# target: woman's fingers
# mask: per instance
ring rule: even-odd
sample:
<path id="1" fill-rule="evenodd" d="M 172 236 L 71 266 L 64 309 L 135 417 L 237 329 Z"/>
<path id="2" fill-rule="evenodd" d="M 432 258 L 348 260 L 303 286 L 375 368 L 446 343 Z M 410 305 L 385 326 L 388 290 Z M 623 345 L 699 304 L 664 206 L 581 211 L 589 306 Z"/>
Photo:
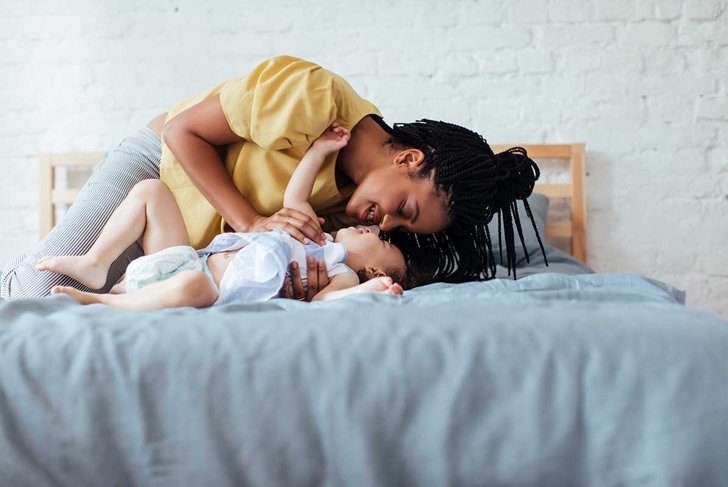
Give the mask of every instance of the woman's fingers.
<path id="1" fill-rule="evenodd" d="M 296 227 L 290 223 L 285 223 L 284 225 L 277 227 L 283 229 L 291 235 L 295 239 L 304 244 L 308 244 L 310 241 L 310 239 Z"/>
<path id="2" fill-rule="evenodd" d="M 293 295 L 292 293 L 291 282 L 290 278 L 286 277 L 284 281 L 283 285 L 279 292 L 279 297 L 287 299 L 291 299 Z"/>
<path id="3" fill-rule="evenodd" d="M 312 256 L 307 260 L 308 274 L 308 283 L 307 296 L 309 301 L 319 292 L 326 287 L 329 283 L 327 268 L 325 261 L 322 260 L 317 262 Z"/>
<path id="4" fill-rule="evenodd" d="M 306 297 L 298 263 L 298 262 L 291 262 L 290 269 L 291 275 L 290 280 L 292 287 L 292 295 L 294 299 L 300 300 Z"/>
<path id="5" fill-rule="evenodd" d="M 293 238 L 305 244 L 314 241 L 322 245 L 326 243 L 319 223 L 307 215 L 292 209 L 284 209 L 269 217 L 264 218 L 255 225 L 250 231 L 270 231 L 276 229 L 281 229 L 291 234 Z"/>
<path id="6" fill-rule="evenodd" d="M 329 283 L 329 279 L 328 275 L 326 261 L 322 260 L 318 262 L 318 280 L 320 288 L 321 289 L 325 288 Z"/>
<path id="7" fill-rule="evenodd" d="M 317 260 L 313 257 L 309 256 L 307 259 L 307 294 L 306 299 L 310 302 L 313 298 L 319 291 L 318 274 L 317 267 Z"/>
<path id="8" fill-rule="evenodd" d="M 324 242 L 323 233 L 321 229 L 320 224 L 309 216 L 296 210 L 290 209 L 284 209 L 279 211 L 276 215 L 280 215 L 284 223 L 291 226 L 287 228 L 295 228 L 299 234 L 303 234 L 307 238 L 318 243 L 323 244 Z M 304 240 L 291 231 L 288 232 L 298 240 L 302 242 Z"/>

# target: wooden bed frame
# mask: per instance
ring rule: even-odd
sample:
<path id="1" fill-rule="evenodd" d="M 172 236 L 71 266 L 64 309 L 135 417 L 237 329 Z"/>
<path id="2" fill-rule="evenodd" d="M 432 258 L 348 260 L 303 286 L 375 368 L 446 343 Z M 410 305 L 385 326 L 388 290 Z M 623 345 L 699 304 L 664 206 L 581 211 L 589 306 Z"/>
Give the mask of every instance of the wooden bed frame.
<path id="1" fill-rule="evenodd" d="M 547 221 L 546 232 L 546 239 L 569 239 L 571 254 L 586 264 L 586 212 L 585 189 L 585 144 L 544 145 L 522 144 L 511 145 L 492 145 L 492 149 L 497 153 L 515 146 L 524 147 L 532 159 L 556 159 L 568 161 L 571 179 L 569 183 L 536 183 L 535 191 L 544 194 L 550 198 L 564 198 L 569 200 L 570 219 L 563 221 Z M 45 236 L 55 225 L 55 209 L 57 205 L 71 205 L 78 195 L 79 189 L 57 187 L 56 170 L 64 168 L 88 168 L 89 173 L 91 168 L 103 160 L 105 154 L 100 152 L 83 152 L 79 153 L 40 154 L 40 237 Z"/>

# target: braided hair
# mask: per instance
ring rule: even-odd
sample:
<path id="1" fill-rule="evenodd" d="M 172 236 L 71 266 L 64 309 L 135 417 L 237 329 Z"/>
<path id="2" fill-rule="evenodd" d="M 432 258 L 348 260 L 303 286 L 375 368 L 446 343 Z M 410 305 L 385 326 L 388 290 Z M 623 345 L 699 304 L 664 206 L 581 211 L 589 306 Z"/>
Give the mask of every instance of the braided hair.
<path id="1" fill-rule="evenodd" d="M 450 225 L 445 230 L 432 234 L 416 234 L 403 231 L 381 232 L 381 238 L 388 240 L 402 250 L 412 275 L 420 276 L 417 285 L 433 282 L 461 282 L 493 279 L 496 272 L 496 263 L 492 249 L 492 240 L 487 224 L 498 214 L 498 237 L 500 256 L 502 262 L 502 236 L 505 241 L 508 274 L 516 278 L 516 256 L 513 227 L 514 222 L 523 248 L 525 244 L 516 204 L 520 199 L 532 224 L 547 266 L 545 251 L 527 200 L 540 174 L 539 168 L 522 147 L 515 147 L 496 155 L 482 136 L 466 128 L 445 122 L 424 119 L 411 123 L 396 123 L 391 129 L 379 117 L 373 117 L 392 137 L 385 143 L 395 148 L 416 148 L 423 152 L 424 160 L 417 176 L 425 178 L 434 177 L 435 191 L 448 197 L 448 213 L 451 219 Z M 526 259 L 530 262 L 527 251 Z"/>

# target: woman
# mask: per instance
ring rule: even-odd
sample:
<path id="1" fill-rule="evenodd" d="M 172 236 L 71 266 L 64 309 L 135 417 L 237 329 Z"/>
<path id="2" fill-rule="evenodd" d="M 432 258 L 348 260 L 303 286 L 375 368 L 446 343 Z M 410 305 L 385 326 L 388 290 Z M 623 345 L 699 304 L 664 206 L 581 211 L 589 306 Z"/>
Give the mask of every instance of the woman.
<path id="1" fill-rule="evenodd" d="M 343 78 L 312 63 L 287 55 L 266 60 L 245 76 L 226 81 L 209 92 L 188 99 L 152 120 L 147 128 L 121 142 L 96 169 L 61 223 L 36 246 L 11 261 L 2 272 L 2 297 L 46 296 L 55 284 L 87 289 L 66 276 L 35 271 L 35 260 L 44 255 L 80 255 L 89 250 L 109 216 L 135 184 L 143 179 L 160 178 L 171 188 L 180 207 L 194 248 L 204 247 L 221 231 L 265 231 L 280 227 L 301 241 L 322 239 L 321 223 L 298 211 L 282 208 L 283 193 L 291 174 L 310 144 L 335 120 L 352 133 L 348 146 L 328 158 L 317 178 L 311 198 L 312 206 L 332 229 L 358 222 L 376 224 L 407 249 L 410 259 L 422 258 L 434 277 L 455 280 L 488 277 L 488 270 L 494 267 L 485 223 L 498 211 L 509 213 L 510 204 L 529 195 L 539 170 L 524 154 L 494 155 L 483 138 L 467 129 L 441 122 L 425 121 L 388 127 L 376 106 L 359 96 Z M 309 283 L 305 295 L 294 267 L 291 280 L 282 291 L 283 296 L 309 299 L 329 283 L 323 265 L 309 262 Z M 136 242 L 112 266 L 107 284 L 100 292 L 106 292 L 121 278 L 124 267 L 143 252 Z M 464 253 L 467 267 L 454 268 L 455 255 Z M 431 239 L 411 234 L 438 234 Z M 432 241 L 441 247 L 434 257 Z"/>

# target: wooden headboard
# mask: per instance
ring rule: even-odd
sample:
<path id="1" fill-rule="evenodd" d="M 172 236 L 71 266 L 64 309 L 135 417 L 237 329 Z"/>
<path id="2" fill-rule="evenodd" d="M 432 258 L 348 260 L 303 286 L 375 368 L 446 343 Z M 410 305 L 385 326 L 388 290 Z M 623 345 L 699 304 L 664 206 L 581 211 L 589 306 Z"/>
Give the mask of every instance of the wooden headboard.
<path id="1" fill-rule="evenodd" d="M 569 183 L 536 183 L 535 191 L 546 195 L 551 199 L 568 199 L 569 219 L 553 221 L 549 215 L 546 230 L 546 240 L 567 239 L 570 243 L 570 248 L 565 249 L 582 262 L 586 263 L 586 211 L 585 188 L 585 144 L 540 145 L 526 144 L 514 144 L 510 145 L 491 145 L 496 154 L 514 146 L 524 147 L 533 160 L 562 160 L 568 163 L 570 178 Z M 99 152 L 83 152 L 79 153 L 40 154 L 40 237 L 44 236 L 52 229 L 56 222 L 56 207 L 60 205 L 69 205 L 75 202 L 79 189 L 57 186 L 57 170 L 66 170 L 70 168 L 84 168 L 90 173 L 92 167 L 101 162 L 106 154 Z M 543 172 L 544 166 L 539 164 Z"/>

